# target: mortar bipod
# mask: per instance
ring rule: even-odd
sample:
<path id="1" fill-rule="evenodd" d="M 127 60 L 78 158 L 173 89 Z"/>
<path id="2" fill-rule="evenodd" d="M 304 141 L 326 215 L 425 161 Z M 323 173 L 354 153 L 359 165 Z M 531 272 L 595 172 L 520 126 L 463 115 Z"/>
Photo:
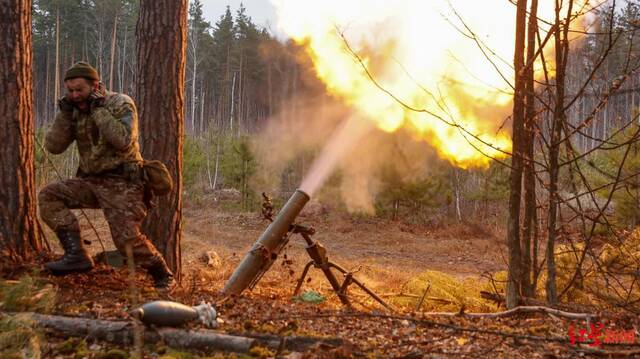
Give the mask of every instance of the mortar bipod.
<path id="1" fill-rule="evenodd" d="M 353 273 L 347 271 L 333 262 L 329 261 L 325 247 L 317 241 L 314 241 L 311 237 L 315 232 L 314 228 L 293 224 L 290 232 L 300 234 L 307 243 L 306 250 L 311 260 L 306 265 L 298 281 L 293 294 L 294 296 L 298 294 L 312 265 L 322 271 L 340 300 L 344 305 L 352 307 L 347 295 L 347 289 L 352 283 L 357 285 L 366 293 L 388 310 L 393 311 L 393 309 L 378 296 L 374 293 L 361 282 L 353 277 Z M 335 268 L 343 274 L 345 278 L 341 285 L 331 270 L 331 268 Z"/>

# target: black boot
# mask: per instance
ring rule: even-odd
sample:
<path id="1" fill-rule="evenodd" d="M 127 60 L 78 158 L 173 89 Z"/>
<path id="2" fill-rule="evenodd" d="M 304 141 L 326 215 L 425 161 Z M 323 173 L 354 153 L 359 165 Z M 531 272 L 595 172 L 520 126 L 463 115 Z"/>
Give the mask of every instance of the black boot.
<path id="1" fill-rule="evenodd" d="M 162 290 L 172 290 L 176 283 L 173 277 L 173 273 L 168 267 L 164 259 L 160 257 L 154 260 L 152 265 L 146 268 L 148 272 L 152 277 L 154 284 L 154 288 Z"/>
<path id="2" fill-rule="evenodd" d="M 64 275 L 74 273 L 85 272 L 90 270 L 94 267 L 94 263 L 91 257 L 83 246 L 79 232 L 59 230 L 56 233 L 64 250 L 64 255 L 59 260 L 47 263 L 43 266 L 55 275 Z"/>

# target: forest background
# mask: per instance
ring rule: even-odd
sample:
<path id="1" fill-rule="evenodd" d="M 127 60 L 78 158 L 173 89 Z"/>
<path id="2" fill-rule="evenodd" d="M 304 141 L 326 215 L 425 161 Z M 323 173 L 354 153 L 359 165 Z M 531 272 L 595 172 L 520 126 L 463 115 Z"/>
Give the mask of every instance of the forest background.
<path id="1" fill-rule="evenodd" d="M 241 195 L 234 209 L 255 210 L 260 200 L 259 193 L 264 191 L 283 201 L 294 191 L 327 137 L 346 112 L 339 99 L 331 97 L 317 79 L 305 49 L 291 41 L 280 41 L 267 30 L 254 24 L 243 5 L 234 13 L 229 8 L 214 24 L 204 20 L 201 1 L 191 2 L 189 9 L 185 101 L 184 183 L 188 200 L 220 189 L 233 189 Z M 329 205 L 361 214 L 425 223 L 448 221 L 475 221 L 502 226 L 506 210 L 509 168 L 494 162 L 487 168 L 458 168 L 438 158 L 428 144 L 407 142 L 407 133 L 381 135 L 389 151 L 388 157 L 407 162 L 401 170 L 393 163 L 379 163 L 366 170 L 369 181 L 353 180 L 353 173 L 338 170 L 317 198 Z M 108 89 L 131 94 L 135 83 L 135 26 L 138 15 L 137 1 L 36 0 L 33 15 L 35 114 L 40 135 L 56 113 L 56 99 L 65 93 L 60 76 L 74 62 L 84 59 L 95 65 Z M 611 18 L 608 8 L 598 12 L 600 28 L 608 28 L 612 21 L 615 28 L 633 36 L 616 43 L 612 53 L 598 69 L 590 86 L 594 90 L 585 93 L 569 108 L 568 119 L 577 123 L 596 102 L 608 83 L 622 73 L 628 48 L 636 49 L 638 45 L 634 30 L 638 20 L 638 2 L 630 1 Z M 638 76 L 634 75 L 606 104 L 585 132 L 575 136 L 577 150 L 585 152 L 621 128 L 638 110 Z M 568 92 L 578 92 L 579 80 L 593 68 L 610 39 L 608 33 L 596 33 L 588 36 L 572 53 L 584 60 L 571 62 L 567 78 Z M 640 205 L 636 191 L 620 190 L 620 197 L 610 213 L 620 228 L 634 228 L 640 218 Z M 618 152 L 597 152 L 587 162 L 599 164 L 586 172 L 597 181 L 613 173 Z M 55 176 L 39 148 L 37 154 L 38 187 L 50 181 Z M 72 149 L 54 159 L 67 176 L 73 175 L 77 160 Z M 629 160 L 625 171 L 634 172 L 639 160 Z"/>

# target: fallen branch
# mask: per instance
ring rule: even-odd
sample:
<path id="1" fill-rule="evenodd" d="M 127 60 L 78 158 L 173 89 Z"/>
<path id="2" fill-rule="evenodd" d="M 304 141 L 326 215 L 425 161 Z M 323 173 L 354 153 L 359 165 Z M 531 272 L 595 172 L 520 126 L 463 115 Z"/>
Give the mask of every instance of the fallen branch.
<path id="1" fill-rule="evenodd" d="M 404 293 L 400 292 L 402 293 L 387 293 L 379 294 L 379 296 L 383 298 L 396 297 L 403 297 L 414 298 L 418 299 L 421 298 L 421 295 L 410 294 L 408 293 Z"/>
<path id="2" fill-rule="evenodd" d="M 450 300 L 443 298 L 431 296 L 425 296 L 406 293 L 401 293 L 397 294 L 391 293 L 385 293 L 378 296 L 382 298 L 399 297 L 403 297 L 419 299 L 434 301 L 435 301 L 447 304 L 453 304 L 454 302 Z"/>
<path id="3" fill-rule="evenodd" d="M 572 311 L 587 311 L 594 308 L 588 306 L 573 304 L 558 303 L 555 307 L 558 309 L 569 312 Z M 545 301 L 534 298 L 526 297 L 521 296 L 518 301 L 520 306 L 537 306 L 544 307 L 549 304 Z M 485 299 L 495 302 L 498 305 L 505 305 L 505 299 L 503 295 L 495 293 L 484 291 L 480 291 L 480 296 Z"/>
<path id="4" fill-rule="evenodd" d="M 420 313 L 424 316 L 458 316 L 476 318 L 490 318 L 507 317 L 523 313 L 544 313 L 569 319 L 590 320 L 597 317 L 595 314 L 585 313 L 576 313 L 568 312 L 557 309 L 541 306 L 520 306 L 506 311 L 493 313 L 466 313 L 462 312 L 458 313 L 448 312 L 434 312 Z"/>
<path id="5" fill-rule="evenodd" d="M 422 296 L 416 307 L 416 311 L 419 311 L 425 299 L 426 295 L 430 289 L 430 286 L 432 285 L 429 284 L 424 291 Z"/>
<path id="6" fill-rule="evenodd" d="M 640 349 L 622 350 L 616 351 L 593 348 L 577 347 L 572 350 L 582 353 L 589 354 L 593 356 L 600 356 L 610 358 L 628 358 L 636 356 L 640 354 Z"/>
<path id="7" fill-rule="evenodd" d="M 462 311 L 460 312 L 429 312 L 421 313 L 421 315 L 428 316 L 444 316 L 448 317 L 459 316 L 475 318 L 488 318 L 507 317 L 524 313 L 544 313 L 569 319 L 588 320 L 597 318 L 597 315 L 589 313 L 575 313 L 562 310 L 539 305 L 526 305 L 524 306 L 519 306 L 506 311 L 493 313 L 466 313 Z M 432 300 L 453 303 L 445 299 L 435 297 L 423 296 L 401 293 L 399 294 L 384 294 L 380 297 L 407 297 L 419 299 L 423 298 L 428 300 Z M 486 299 L 493 300 L 502 300 L 502 296 L 486 292 L 481 292 L 481 296 Z"/>
<path id="8" fill-rule="evenodd" d="M 123 345 L 133 345 L 133 323 L 129 321 L 119 321 L 103 320 L 40 314 L 34 313 L 20 313 L 25 314 L 39 326 L 54 330 L 56 335 L 62 336 L 85 337 Z M 256 339 L 217 333 L 210 330 L 191 330 L 171 328 L 158 328 L 154 330 L 144 330 L 144 343 L 156 343 L 162 341 L 171 347 L 207 351 L 223 351 L 241 353 L 248 353 L 251 348 L 259 343 Z M 1 314 L 6 315 L 13 316 L 8 314 Z"/>
<path id="9" fill-rule="evenodd" d="M 281 344 L 288 350 L 302 352 L 315 345 L 320 343 L 324 346 L 333 347 L 341 347 L 345 345 L 349 345 L 348 341 L 341 338 L 324 338 L 320 339 L 316 337 L 304 336 L 288 336 L 284 337 L 277 335 L 267 334 L 252 333 L 243 335 L 258 340 L 258 342 L 263 343 L 272 348 L 279 348 Z"/>
<path id="10" fill-rule="evenodd" d="M 349 343 L 341 338 L 318 338 L 307 336 L 283 336 L 264 334 L 224 334 L 205 329 L 195 330 L 163 327 L 144 330 L 144 343 L 157 343 L 161 341 L 170 347 L 204 351 L 222 351 L 240 353 L 248 353 L 255 345 L 262 345 L 275 349 L 283 345 L 286 350 L 302 351 L 319 343 L 328 346 L 339 347 Z M 90 338 L 122 345 L 134 345 L 134 323 L 130 321 L 116 321 L 40 314 L 28 312 L 29 313 L 0 313 L 0 317 L 9 316 L 25 315 L 39 326 L 54 330 L 57 336 Z"/>

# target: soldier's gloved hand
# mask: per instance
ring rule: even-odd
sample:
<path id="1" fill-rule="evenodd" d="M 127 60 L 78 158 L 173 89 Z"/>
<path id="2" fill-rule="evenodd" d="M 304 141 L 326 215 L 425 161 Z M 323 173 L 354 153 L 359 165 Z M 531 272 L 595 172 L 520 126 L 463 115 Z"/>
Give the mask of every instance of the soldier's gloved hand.
<path id="1" fill-rule="evenodd" d="M 73 111 L 74 107 L 72 103 L 64 96 L 58 100 L 58 106 L 61 112 L 68 113 L 74 112 Z"/>
<path id="2" fill-rule="evenodd" d="M 100 91 L 98 90 L 94 90 L 89 96 L 88 101 L 92 110 L 96 108 L 103 107 L 105 103 L 106 98 L 105 100 L 104 94 Z"/>

